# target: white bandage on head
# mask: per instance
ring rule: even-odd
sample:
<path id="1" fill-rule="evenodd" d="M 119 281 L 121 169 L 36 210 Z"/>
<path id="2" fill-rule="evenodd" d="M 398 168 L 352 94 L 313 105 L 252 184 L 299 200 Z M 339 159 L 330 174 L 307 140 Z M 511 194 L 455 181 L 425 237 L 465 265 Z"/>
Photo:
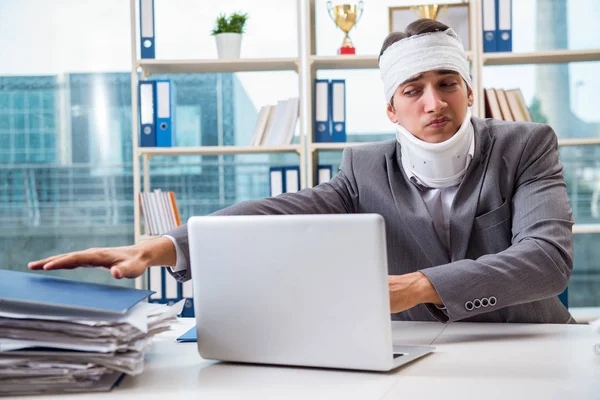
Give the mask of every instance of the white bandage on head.
<path id="1" fill-rule="evenodd" d="M 379 61 L 380 74 L 383 81 L 386 102 L 390 102 L 399 85 L 408 79 L 426 71 L 439 70 L 449 70 L 458 72 L 470 88 L 471 82 L 466 54 L 460 39 L 451 28 L 447 30 L 411 36 L 394 43 L 385 50 Z"/>

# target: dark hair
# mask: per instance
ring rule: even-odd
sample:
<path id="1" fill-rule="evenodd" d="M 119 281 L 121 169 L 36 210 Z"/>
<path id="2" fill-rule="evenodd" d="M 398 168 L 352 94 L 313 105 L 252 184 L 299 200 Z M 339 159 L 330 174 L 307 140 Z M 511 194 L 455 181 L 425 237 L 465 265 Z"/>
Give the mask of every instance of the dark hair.
<path id="1" fill-rule="evenodd" d="M 393 44 L 403 39 L 416 35 L 441 31 L 442 32 L 450 28 L 448 26 L 440 22 L 431 19 L 423 18 L 415 21 L 406 26 L 404 32 L 392 32 L 385 38 L 379 55 L 378 60 L 387 48 Z"/>
<path id="2" fill-rule="evenodd" d="M 378 64 L 381 56 L 389 46 L 403 39 L 416 35 L 441 31 L 442 32 L 450 28 L 448 26 L 440 22 L 427 18 L 423 18 L 415 21 L 406 26 L 404 32 L 392 32 L 386 37 L 384 41 L 378 57 Z M 389 100 L 392 102 L 393 98 Z"/>

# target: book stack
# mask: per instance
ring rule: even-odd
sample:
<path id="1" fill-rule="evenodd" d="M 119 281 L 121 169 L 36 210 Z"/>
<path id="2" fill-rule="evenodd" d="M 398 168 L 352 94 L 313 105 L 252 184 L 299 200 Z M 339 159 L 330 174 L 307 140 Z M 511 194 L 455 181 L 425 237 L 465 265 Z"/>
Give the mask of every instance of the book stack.
<path id="1" fill-rule="evenodd" d="M 0 270 L 0 395 L 35 394 L 78 392 L 109 391 L 118 384 L 125 375 L 137 375 L 143 372 L 145 354 L 154 335 L 170 328 L 183 306 L 183 301 L 171 307 L 165 305 L 142 302 L 152 291 L 131 289 L 123 287 L 80 282 L 39 274 Z"/>
<path id="2" fill-rule="evenodd" d="M 299 98 L 296 97 L 278 101 L 276 105 L 268 105 L 261 107 L 255 127 L 251 143 L 252 146 L 279 146 L 292 144 L 297 123 L 299 116 Z"/>
<path id="3" fill-rule="evenodd" d="M 489 89 L 484 89 L 485 97 L 485 113 L 486 118 L 490 118 L 499 119 L 507 121 L 512 121 L 531 122 L 532 118 L 521 91 L 520 89 L 512 89 L 508 90 L 491 88 Z"/>
<path id="4" fill-rule="evenodd" d="M 164 192 L 160 189 L 156 189 L 152 192 L 140 192 L 140 203 L 147 235 L 160 235 L 173 229 L 181 224 L 180 217 L 178 211 L 174 194 L 172 191 Z"/>

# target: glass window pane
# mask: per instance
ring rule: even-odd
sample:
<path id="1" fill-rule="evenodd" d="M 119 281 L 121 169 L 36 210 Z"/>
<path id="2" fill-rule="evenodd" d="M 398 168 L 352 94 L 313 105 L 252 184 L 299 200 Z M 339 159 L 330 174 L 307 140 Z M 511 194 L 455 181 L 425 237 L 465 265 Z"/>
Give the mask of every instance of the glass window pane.
<path id="1" fill-rule="evenodd" d="M 527 1 L 513 2 L 512 12 L 513 46 L 513 52 L 527 52 L 564 49 L 593 49 L 600 48 L 600 35 L 589 34 L 595 27 L 600 16 L 600 4 L 595 0 L 578 0 L 574 1 L 560 0 L 538 0 L 536 1 Z"/>
<path id="2" fill-rule="evenodd" d="M 569 307 L 600 307 L 600 248 L 598 244 L 600 241 L 600 234 L 578 234 L 574 235 L 574 266 L 572 275 L 568 285 L 569 289 Z"/>
<path id="3" fill-rule="evenodd" d="M 0 111 L 7 111 L 10 107 L 10 93 L 6 92 L 0 91 Z"/>
<path id="4" fill-rule="evenodd" d="M 0 131 L 8 131 L 10 128 L 10 114 L 6 113 L 2 113 L 2 111 L 0 111 Z"/>
<path id="5" fill-rule="evenodd" d="M 483 68 L 483 84 L 484 88 L 509 89 L 519 88 L 522 92 L 534 121 L 548 123 L 556 132 L 559 138 L 585 138 L 600 137 L 600 116 L 597 105 L 597 95 L 600 91 L 600 82 L 597 78 L 600 74 L 600 62 L 583 62 L 579 63 L 506 66 L 488 66 Z"/>
<path id="6" fill-rule="evenodd" d="M 41 124 L 42 114 L 36 113 L 31 111 L 28 115 L 28 121 L 29 125 L 28 128 L 30 130 L 34 130 L 38 131 L 41 127 Z"/>
<path id="7" fill-rule="evenodd" d="M 42 103 L 41 94 L 38 92 L 30 92 L 27 97 L 28 101 L 28 108 L 31 110 L 37 110 L 42 108 Z"/>
<path id="8" fill-rule="evenodd" d="M 12 117 L 12 124 L 14 129 L 18 131 L 23 131 L 25 128 L 25 115 L 21 113 L 17 114 L 13 114 Z"/>
<path id="9" fill-rule="evenodd" d="M 21 111 L 25 110 L 25 95 L 26 94 L 21 91 L 16 91 L 18 92 L 13 92 L 12 101 L 12 108 L 16 111 Z"/>
<path id="10" fill-rule="evenodd" d="M 573 217 L 576 224 L 595 224 L 600 223 L 600 146 L 562 146 L 559 148 L 560 154 L 560 159 L 564 166 L 564 175 L 570 202 L 573 212 Z"/>

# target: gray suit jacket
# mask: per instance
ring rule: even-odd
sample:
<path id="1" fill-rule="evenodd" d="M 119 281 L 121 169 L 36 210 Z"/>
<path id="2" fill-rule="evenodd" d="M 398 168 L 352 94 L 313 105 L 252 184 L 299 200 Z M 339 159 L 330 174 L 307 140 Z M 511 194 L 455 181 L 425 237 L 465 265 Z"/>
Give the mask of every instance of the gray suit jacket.
<path id="1" fill-rule="evenodd" d="M 446 313 L 431 304 L 423 304 L 391 316 L 396 320 L 417 320 L 549 323 L 572 323 L 570 314 L 557 297 L 565 288 L 572 272 L 573 261 L 572 216 L 558 155 L 556 135 L 548 125 L 472 118 L 475 134 L 475 155 L 459 187 L 451 210 L 449 254 L 438 238 L 431 218 L 417 187 L 409 181 L 402 167 L 400 145 L 394 140 L 348 148 L 344 151 L 339 173 L 329 182 L 291 194 L 240 203 L 219 211 L 212 215 L 331 213 L 378 213 L 384 217 L 386 224 L 389 275 L 396 275 L 420 271 L 429 278 L 445 305 Z M 189 260 L 187 228 L 183 225 L 168 233 L 173 236 Z M 477 304 L 483 299 L 487 307 L 471 308 L 469 302 Z M 181 280 L 191 279 L 190 271 Z"/>

